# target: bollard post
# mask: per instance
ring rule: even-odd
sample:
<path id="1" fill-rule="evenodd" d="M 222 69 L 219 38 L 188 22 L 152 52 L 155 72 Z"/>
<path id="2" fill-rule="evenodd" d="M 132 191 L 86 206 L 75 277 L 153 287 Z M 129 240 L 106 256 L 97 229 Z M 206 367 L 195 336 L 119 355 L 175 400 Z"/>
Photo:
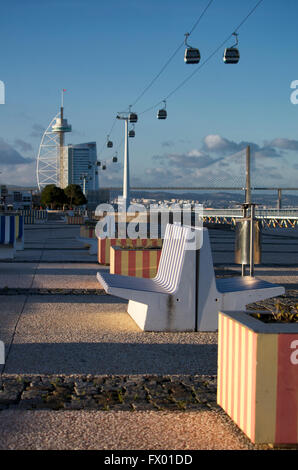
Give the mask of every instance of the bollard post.
<path id="1" fill-rule="evenodd" d="M 250 276 L 254 277 L 254 224 L 255 206 L 252 202 L 250 205 Z"/>

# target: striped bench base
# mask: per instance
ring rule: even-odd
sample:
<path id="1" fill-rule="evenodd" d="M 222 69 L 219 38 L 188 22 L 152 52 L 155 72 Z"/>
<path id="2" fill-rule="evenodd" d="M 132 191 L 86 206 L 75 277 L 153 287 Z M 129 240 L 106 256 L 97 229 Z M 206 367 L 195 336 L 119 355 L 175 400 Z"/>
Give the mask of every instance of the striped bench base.
<path id="1" fill-rule="evenodd" d="M 98 238 L 98 260 L 99 264 L 110 265 L 110 246 L 119 246 L 123 248 L 127 247 L 134 248 L 149 248 L 153 247 L 157 248 L 162 247 L 162 239 L 142 239 L 138 238 L 136 239 L 132 239 L 124 238 L 126 239 L 116 238 Z"/>
<path id="2" fill-rule="evenodd" d="M 156 276 L 158 268 L 161 252 L 161 248 L 144 248 L 134 249 L 124 248 L 116 246 L 112 246 L 110 249 L 110 273 L 137 277 L 152 278 Z"/>
<path id="3" fill-rule="evenodd" d="M 280 324 L 265 323 L 253 318 L 246 313 L 219 312 L 218 346 L 218 381 L 217 402 L 249 438 L 254 443 L 260 444 L 264 443 L 277 445 L 298 444 L 298 323 Z"/>

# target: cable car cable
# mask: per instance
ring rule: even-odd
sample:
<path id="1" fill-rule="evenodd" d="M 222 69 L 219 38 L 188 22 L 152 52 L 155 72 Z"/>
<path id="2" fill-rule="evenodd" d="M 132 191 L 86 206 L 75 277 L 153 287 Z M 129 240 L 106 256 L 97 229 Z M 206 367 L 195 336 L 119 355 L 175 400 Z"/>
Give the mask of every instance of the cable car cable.
<path id="1" fill-rule="evenodd" d="M 247 20 L 254 12 L 263 1 L 264 0 L 259 0 L 256 4 L 233 31 L 209 56 L 188 76 L 173 90 L 166 96 L 165 100 L 167 100 L 175 93 L 197 73 L 201 70 L 202 67 L 208 63 L 211 59 L 225 44 L 243 25 Z M 159 102 L 143 111 L 138 114 L 141 115 L 147 112 L 155 108 L 163 102 L 161 99 Z"/>
<path id="2" fill-rule="evenodd" d="M 157 74 L 143 91 L 136 99 L 133 103 L 132 106 L 134 106 L 144 95 L 151 87 L 163 72 L 172 60 L 184 45 L 185 44 L 185 40 L 183 40 L 183 41 L 177 48 L 164 65 L 161 69 L 159 73 Z M 196 22 L 191 29 L 189 33 L 186 34 L 191 35 L 194 30 L 197 26 L 209 8 L 213 2 L 215 0 L 210 0 L 209 2 L 201 14 Z"/>
<path id="3" fill-rule="evenodd" d="M 135 100 L 130 107 L 134 106 L 144 95 L 151 87 L 156 81 L 180 50 L 185 44 L 185 40 L 183 40 L 183 42 L 178 46 L 174 52 L 166 62 L 159 72 L 152 80 L 142 92 Z M 215 0 L 209 0 L 208 4 L 206 6 L 192 27 L 189 33 L 187 33 L 189 37 L 190 36 L 198 25 L 201 20 L 211 5 L 214 1 Z M 108 135 L 111 135 L 112 132 L 116 121 L 117 119 L 115 118 L 111 129 Z M 105 143 L 99 153 L 99 155 L 100 155 L 105 147 Z M 158 103 L 159 104 L 163 102 L 163 100 Z"/>

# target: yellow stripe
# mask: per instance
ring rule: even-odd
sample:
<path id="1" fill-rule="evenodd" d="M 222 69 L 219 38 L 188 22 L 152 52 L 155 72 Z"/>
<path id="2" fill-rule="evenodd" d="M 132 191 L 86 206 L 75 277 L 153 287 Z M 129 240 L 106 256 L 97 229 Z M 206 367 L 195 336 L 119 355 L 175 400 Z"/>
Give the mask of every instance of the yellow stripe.
<path id="1" fill-rule="evenodd" d="M 151 250 L 149 253 L 149 267 L 150 265 L 149 272 L 149 277 L 152 278 L 154 277 L 156 273 L 157 255 L 157 251 L 155 250 Z"/>
<path id="2" fill-rule="evenodd" d="M 123 250 L 121 250 L 121 274 L 124 275 L 128 275 L 128 249 L 127 251 Z"/>
<path id="3" fill-rule="evenodd" d="M 278 357 L 278 335 L 270 334 L 258 334 L 257 351 L 257 363 L 256 386 L 256 413 L 255 436 L 255 443 L 273 443 L 275 436 L 276 405 L 277 393 L 277 379 Z"/>
<path id="4" fill-rule="evenodd" d="M 223 358 L 223 364 L 226 364 L 227 356 L 226 348 L 227 344 L 227 336 L 226 332 L 227 328 L 227 317 L 223 315 L 222 330 L 222 338 Z M 226 409 L 226 383 L 227 377 L 225 371 L 223 371 L 222 395 L 222 406 L 225 411 Z"/>
<path id="5" fill-rule="evenodd" d="M 221 405 L 220 395 L 222 390 L 221 371 L 222 348 L 221 340 L 222 336 L 222 325 L 223 317 L 221 313 L 222 312 L 219 312 L 218 323 L 218 352 L 217 373 L 217 380 L 218 384 L 217 389 L 217 404 Z"/>
<path id="6" fill-rule="evenodd" d="M 15 216 L 15 235 L 16 239 L 19 238 L 19 216 Z"/>
<path id="7" fill-rule="evenodd" d="M 234 340 L 235 350 L 234 359 L 235 363 L 234 374 L 234 407 L 233 414 L 232 418 L 237 424 L 239 419 L 238 414 L 239 390 L 239 372 L 240 374 L 239 365 L 239 329 L 240 327 L 238 322 L 236 322 L 235 325 L 235 335 Z"/>
<path id="8" fill-rule="evenodd" d="M 110 240 L 109 238 L 106 238 L 105 249 L 105 264 L 110 264 L 110 249 L 111 245 Z"/>
<path id="9" fill-rule="evenodd" d="M 116 250 L 112 247 L 110 247 L 110 272 L 111 274 L 115 274 L 115 258 L 116 252 L 115 254 Z"/>
<path id="10" fill-rule="evenodd" d="M 143 277 L 143 252 L 140 250 L 136 250 L 136 277 Z"/>
<path id="11" fill-rule="evenodd" d="M 240 408 L 239 425 L 242 430 L 243 430 L 244 426 L 244 414 L 246 406 L 245 399 L 244 401 L 245 393 L 245 368 L 247 357 L 246 359 L 245 352 L 245 327 L 241 326 L 241 343 L 240 347 L 241 351 L 241 356 L 240 377 Z"/>
<path id="12" fill-rule="evenodd" d="M 245 432 L 249 436 L 247 437 L 251 437 L 252 430 L 251 426 L 252 412 L 252 401 L 254 398 L 252 394 L 253 367 L 255 367 L 255 364 L 253 364 L 253 333 L 250 329 L 248 332 L 248 359 L 247 357 L 248 365 L 247 388 L 247 428 Z"/>
<path id="13" fill-rule="evenodd" d="M 231 333 L 233 322 L 230 318 L 229 321 L 228 319 L 230 331 L 229 329 L 228 348 L 229 353 L 228 362 L 228 369 L 229 373 L 228 380 L 228 394 L 227 401 L 228 399 L 227 408 L 227 412 L 231 417 L 232 407 L 232 395 L 233 375 L 233 369 L 232 371 L 233 365 L 233 359 L 232 355 L 233 347 L 233 341 L 234 339 L 232 334 Z"/>

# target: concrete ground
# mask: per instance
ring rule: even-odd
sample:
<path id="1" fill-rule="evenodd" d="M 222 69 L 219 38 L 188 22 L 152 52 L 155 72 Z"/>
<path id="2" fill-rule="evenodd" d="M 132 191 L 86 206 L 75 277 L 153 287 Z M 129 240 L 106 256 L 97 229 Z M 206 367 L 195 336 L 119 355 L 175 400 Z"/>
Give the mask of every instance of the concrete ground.
<path id="1" fill-rule="evenodd" d="M 0 263 L 0 297 L 1 309 L 0 338 L 6 344 L 6 363 L 2 371 L 5 375 L 14 374 L 157 374 L 165 375 L 186 374 L 217 374 L 217 333 L 150 333 L 141 331 L 126 312 L 126 302 L 109 296 L 97 295 L 94 291 L 100 288 L 95 276 L 98 269 L 108 269 L 97 265 L 96 255 L 90 255 L 85 247 L 76 240 L 80 228 L 53 221 L 42 225 L 27 226 L 25 233 L 25 250 L 18 253 L 13 261 Z M 21 410 L 7 409 L 0 412 L 0 449 L 116 449 L 120 450 L 147 449 L 256 449 L 223 412 L 214 410 L 191 412 L 150 411 L 120 412 L 88 410 L 70 411 Z M 256 269 L 256 276 L 283 285 L 289 289 L 298 289 L 298 233 L 284 230 L 281 244 L 271 232 L 266 239 L 266 255 L 264 264 Z M 221 230 L 210 231 L 214 263 L 223 266 L 227 263 L 231 269 L 240 271 L 233 263 L 233 233 Z M 48 289 L 48 293 L 37 291 Z M 64 290 L 70 290 L 67 296 Z"/>

